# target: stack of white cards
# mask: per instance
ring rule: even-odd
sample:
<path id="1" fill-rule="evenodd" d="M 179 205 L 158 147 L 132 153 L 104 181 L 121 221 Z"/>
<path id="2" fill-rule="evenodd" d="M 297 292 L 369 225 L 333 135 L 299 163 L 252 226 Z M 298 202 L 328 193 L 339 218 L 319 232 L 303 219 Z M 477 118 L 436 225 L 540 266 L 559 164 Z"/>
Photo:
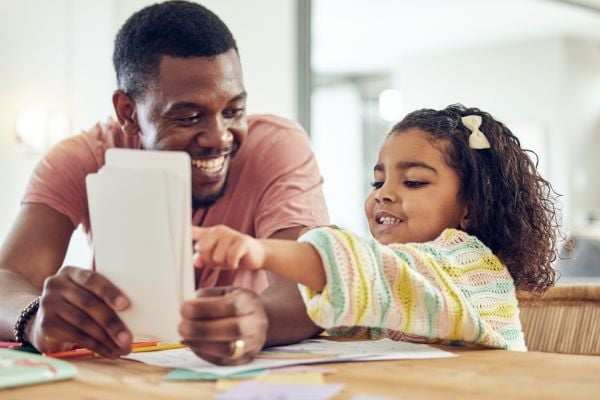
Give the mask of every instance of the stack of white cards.
<path id="1" fill-rule="evenodd" d="M 106 152 L 106 164 L 95 174 L 88 175 L 86 181 L 93 240 L 96 270 L 105 276 L 128 295 L 132 304 L 130 308 L 119 315 L 135 336 L 153 337 L 167 341 L 179 341 L 180 337 L 177 328 L 181 318 L 179 310 L 182 301 L 194 295 L 194 275 L 192 263 L 191 218 L 191 163 L 188 153 L 180 152 L 111 149 Z"/>

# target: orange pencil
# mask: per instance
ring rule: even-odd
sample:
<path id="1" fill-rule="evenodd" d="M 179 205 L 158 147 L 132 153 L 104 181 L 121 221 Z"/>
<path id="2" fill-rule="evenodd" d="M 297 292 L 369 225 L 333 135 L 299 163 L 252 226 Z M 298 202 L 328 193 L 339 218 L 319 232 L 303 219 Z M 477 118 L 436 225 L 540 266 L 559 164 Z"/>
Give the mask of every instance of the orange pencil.
<path id="1" fill-rule="evenodd" d="M 158 345 L 160 341 L 158 340 L 152 340 L 148 341 L 132 342 L 132 348 L 147 347 L 153 346 L 157 346 Z"/>
<path id="2" fill-rule="evenodd" d="M 89 357 L 94 356 L 96 353 L 86 348 L 81 348 L 77 349 L 67 351 L 48 353 L 44 353 L 45 356 L 56 358 L 70 358 Z"/>
<path id="3" fill-rule="evenodd" d="M 50 357 L 57 358 L 75 358 L 96 356 L 100 356 L 100 355 L 86 348 L 79 348 L 75 349 L 66 351 L 49 353 L 45 353 L 45 355 Z M 151 340 L 153 341 L 134 342 L 131 344 L 132 348 L 145 348 L 150 347 L 157 346 L 159 342 L 158 340 Z"/>

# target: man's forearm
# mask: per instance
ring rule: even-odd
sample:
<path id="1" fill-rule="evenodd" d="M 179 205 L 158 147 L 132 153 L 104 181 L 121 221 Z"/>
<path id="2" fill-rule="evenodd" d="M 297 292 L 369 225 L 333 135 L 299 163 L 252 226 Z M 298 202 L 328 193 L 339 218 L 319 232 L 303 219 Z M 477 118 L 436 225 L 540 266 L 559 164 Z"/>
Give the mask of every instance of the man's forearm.
<path id="1" fill-rule="evenodd" d="M 2 293 L 2 300 L 0 303 L 0 338 L 3 340 L 10 340 L 14 339 L 14 325 L 22 310 L 26 308 L 35 298 L 39 296 L 40 291 L 19 274 L 5 269 L 0 269 L 0 293 Z"/>
<path id="2" fill-rule="evenodd" d="M 317 335 L 323 331 L 323 329 L 315 325 L 310 319 L 306 313 L 306 309 L 296 284 L 285 280 L 279 280 L 265 290 L 261 296 L 269 321 L 266 346 L 279 345 L 294 343 Z"/>

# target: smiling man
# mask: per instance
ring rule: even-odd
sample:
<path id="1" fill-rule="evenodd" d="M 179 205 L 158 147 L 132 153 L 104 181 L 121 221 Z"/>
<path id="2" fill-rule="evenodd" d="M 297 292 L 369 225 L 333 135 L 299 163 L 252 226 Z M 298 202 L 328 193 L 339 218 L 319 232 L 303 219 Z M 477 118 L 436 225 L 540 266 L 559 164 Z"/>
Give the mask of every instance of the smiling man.
<path id="1" fill-rule="evenodd" d="M 186 151 L 192 160 L 193 225 L 207 227 L 224 224 L 255 237 L 296 239 L 302 228 L 329 223 L 321 189 L 322 181 L 307 137 L 299 125 L 276 116 L 246 116 L 246 95 L 237 45 L 227 27 L 216 15 L 198 4 L 182 1 L 171 1 L 146 7 L 129 18 L 117 35 L 113 59 L 119 85 L 112 98 L 117 120 L 111 120 L 58 144 L 41 161 L 32 175 L 19 216 L 0 253 L 0 289 L 3 300 L 0 306 L 0 336 L 30 343 L 43 352 L 64 350 L 76 343 L 112 358 L 130 352 L 132 335 L 116 314 L 128 307 L 127 288 L 118 288 L 95 271 L 68 266 L 61 269 L 71 235 L 80 223 L 92 238 L 85 189 L 85 175 L 98 171 L 103 164 L 105 151 L 110 148 Z M 224 271 L 216 269 L 201 269 L 196 275 L 197 297 L 184 302 L 179 332 L 196 354 L 214 363 L 235 364 L 248 362 L 264 345 L 291 342 L 320 331 L 307 319 L 296 285 L 280 280 L 271 285 L 269 277 L 262 271 Z"/>

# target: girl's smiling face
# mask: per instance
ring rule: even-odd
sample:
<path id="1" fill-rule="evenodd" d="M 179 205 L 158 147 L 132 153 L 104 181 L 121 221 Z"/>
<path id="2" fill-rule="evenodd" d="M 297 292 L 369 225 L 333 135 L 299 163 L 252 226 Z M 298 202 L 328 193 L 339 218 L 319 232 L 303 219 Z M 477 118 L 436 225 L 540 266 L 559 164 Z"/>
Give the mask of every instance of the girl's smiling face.
<path id="1" fill-rule="evenodd" d="M 432 141 L 429 133 L 420 129 L 412 128 L 407 130 L 393 133 L 386 138 L 380 150 L 378 161 L 374 169 L 373 190 L 366 199 L 365 209 L 371 234 L 382 244 L 417 242 L 425 242 L 433 240 L 446 228 L 466 228 L 467 206 L 460 197 L 461 182 L 457 174 L 445 161 L 443 151 L 444 143 Z"/>

